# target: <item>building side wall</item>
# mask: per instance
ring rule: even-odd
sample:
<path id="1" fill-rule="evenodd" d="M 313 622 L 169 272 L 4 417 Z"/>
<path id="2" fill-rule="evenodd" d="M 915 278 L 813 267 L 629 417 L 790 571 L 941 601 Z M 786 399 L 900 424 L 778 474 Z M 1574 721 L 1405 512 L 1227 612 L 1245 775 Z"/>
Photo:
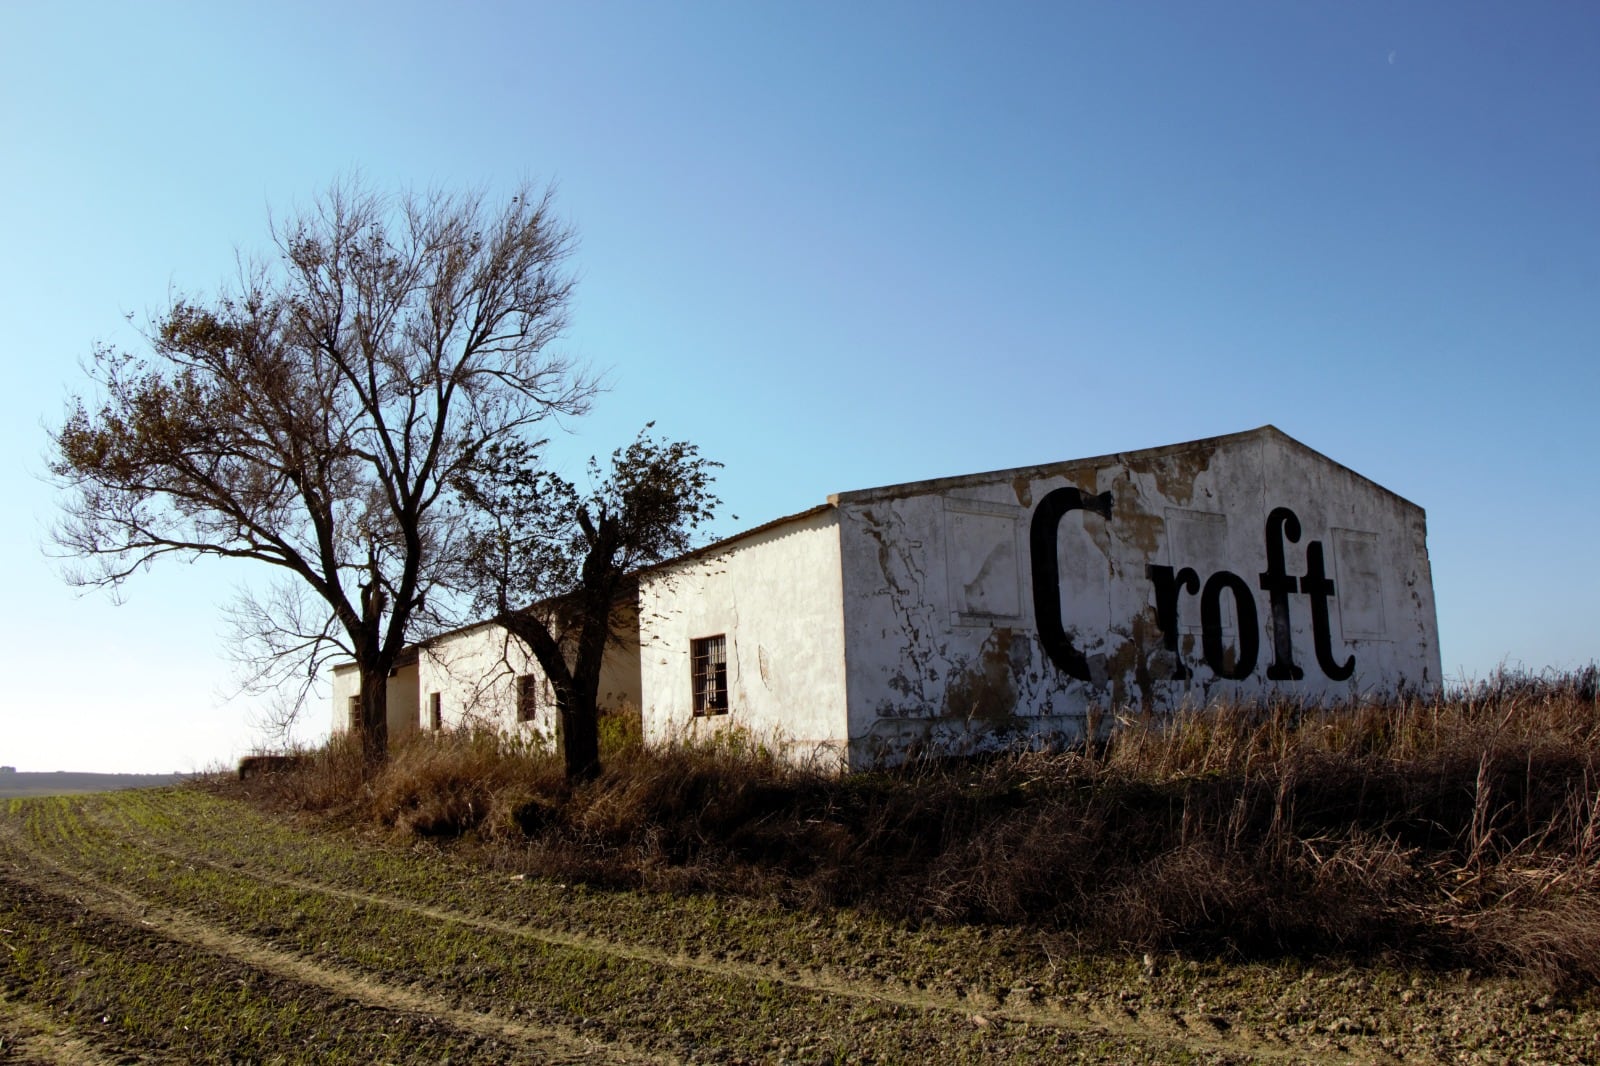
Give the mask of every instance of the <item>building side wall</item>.
<path id="1" fill-rule="evenodd" d="M 556 719 L 553 689 L 535 659 L 500 626 L 482 625 L 444 636 L 418 649 L 417 662 L 399 669 L 388 686 L 388 718 L 391 738 L 431 728 L 431 695 L 438 694 L 442 729 L 482 726 L 550 741 L 555 737 Z M 636 610 L 631 606 L 619 610 L 614 622 L 620 637 L 608 650 L 603 661 L 598 702 L 602 713 L 638 714 L 641 701 Z M 333 733 L 343 733 L 348 727 L 348 699 L 359 692 L 359 676 L 353 668 L 341 667 L 333 670 Z M 522 676 L 535 676 L 533 716 L 527 721 L 518 721 L 518 679 Z"/>
<path id="2" fill-rule="evenodd" d="M 395 669 L 388 680 L 386 688 L 386 714 L 390 739 L 394 740 L 415 731 L 419 724 L 418 701 L 418 668 L 415 663 Z M 347 732 L 349 727 L 349 700 L 360 694 L 360 673 L 352 667 L 334 669 L 332 689 L 332 733 L 337 734 Z"/>
<path id="3" fill-rule="evenodd" d="M 557 725 L 554 690 L 534 656 L 500 626 L 482 625 L 432 641 L 419 652 L 419 701 L 421 726 L 428 729 L 432 694 L 439 694 L 442 728 L 483 727 L 554 741 Z M 636 614 L 631 607 L 618 613 L 614 623 L 624 637 L 607 649 L 602 665 L 598 703 L 602 713 L 637 713 L 641 702 Z M 529 720 L 519 721 L 519 677 L 533 676 L 534 705 Z"/>
<path id="4" fill-rule="evenodd" d="M 546 741 L 555 738 L 554 692 L 533 656 L 500 626 L 485 625 L 437 639 L 419 653 L 421 707 L 424 718 L 429 716 L 432 694 L 440 695 L 441 725 L 443 729 L 486 728 Z M 519 676 L 535 676 L 533 717 L 519 722 Z"/>
<path id="5" fill-rule="evenodd" d="M 603 659 L 599 688 L 599 705 L 603 713 L 630 714 L 637 718 L 643 705 L 638 616 L 637 607 L 630 605 L 617 611 L 613 621 L 617 639 L 609 646 Z"/>
<path id="6" fill-rule="evenodd" d="M 1036 469 L 1011 481 L 960 484 L 935 491 L 848 494 L 839 504 L 852 767 L 897 759 L 921 744 L 951 750 L 990 748 L 1041 735 L 1077 739 L 1090 709 L 1169 709 L 1218 697 L 1328 700 L 1435 688 L 1440 680 L 1439 651 L 1423 511 L 1273 431 L 1177 449 Z M 1282 550 L 1279 579 L 1268 554 Z M 1312 572 L 1318 554 L 1325 584 Z"/>
<path id="7" fill-rule="evenodd" d="M 846 743 L 845 689 L 840 556 L 836 515 L 829 509 L 745 538 L 714 555 L 691 559 L 654 572 L 641 581 L 640 602 L 644 738 L 649 743 L 709 737 L 729 728 L 745 731 L 760 742 L 780 745 L 791 758 L 839 763 Z M 694 640 L 718 635 L 726 636 L 728 708 L 727 714 L 696 717 L 693 706 L 691 650 Z"/>

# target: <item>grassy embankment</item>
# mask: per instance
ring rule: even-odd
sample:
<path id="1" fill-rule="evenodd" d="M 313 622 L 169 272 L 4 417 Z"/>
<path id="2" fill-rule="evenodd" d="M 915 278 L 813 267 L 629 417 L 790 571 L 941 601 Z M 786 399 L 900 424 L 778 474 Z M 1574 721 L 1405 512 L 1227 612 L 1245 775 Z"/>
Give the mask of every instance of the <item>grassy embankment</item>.
<path id="1" fill-rule="evenodd" d="M 572 791 L 563 786 L 555 760 L 484 735 L 428 738 L 401 748 L 378 779 L 366 783 L 346 753 L 322 752 L 305 770 L 253 791 L 264 804 L 388 827 L 403 837 L 472 838 L 484 859 L 530 874 L 611 886 L 744 895 L 812 907 L 854 906 L 897 920 L 1027 925 L 1084 948 L 1259 957 L 1340 955 L 1536 975 L 1557 984 L 1600 982 L 1600 718 L 1593 670 L 1553 678 L 1504 676 L 1448 699 L 1321 709 L 1221 707 L 1172 719 L 1118 719 L 1100 744 L 1069 754 L 1013 754 L 976 763 L 922 763 L 899 771 L 839 779 L 781 763 L 740 742 L 653 752 L 616 744 L 602 779 Z"/>
<path id="2" fill-rule="evenodd" d="M 1460 700 L 1333 713 L 1232 709 L 1169 724 L 1124 722 L 1092 750 L 831 780 L 736 747 L 615 752 L 602 780 L 568 792 L 552 759 L 481 736 L 441 737 L 400 749 L 384 775 L 363 784 L 341 752 L 324 752 L 295 773 L 248 784 L 0 803 L 0 1062 L 164 1062 L 959 1061 L 1013 1062 L 1594 1061 L 1600 1020 L 1584 988 L 1596 975 L 1597 834 L 1594 676 L 1488 687 Z"/>

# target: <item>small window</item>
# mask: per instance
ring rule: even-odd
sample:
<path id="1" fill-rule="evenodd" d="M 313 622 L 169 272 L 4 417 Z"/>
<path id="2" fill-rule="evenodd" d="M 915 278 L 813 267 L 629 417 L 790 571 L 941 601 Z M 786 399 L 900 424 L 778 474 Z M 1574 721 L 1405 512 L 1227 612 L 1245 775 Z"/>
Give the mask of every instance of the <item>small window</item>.
<path id="1" fill-rule="evenodd" d="M 442 714 L 441 695 L 438 691 L 429 694 L 429 730 L 436 732 L 442 730 Z"/>
<path id="2" fill-rule="evenodd" d="M 693 711 L 694 716 L 702 716 L 726 714 L 729 710 L 727 676 L 726 639 L 724 634 L 691 640 Z"/>
<path id="3" fill-rule="evenodd" d="M 519 723 L 532 721 L 536 718 L 539 688 L 539 675 L 530 674 L 517 677 L 517 702 L 516 719 Z"/>
<path id="4" fill-rule="evenodd" d="M 347 701 L 348 728 L 350 732 L 355 733 L 359 732 L 361 728 L 361 702 L 359 695 L 349 697 Z"/>

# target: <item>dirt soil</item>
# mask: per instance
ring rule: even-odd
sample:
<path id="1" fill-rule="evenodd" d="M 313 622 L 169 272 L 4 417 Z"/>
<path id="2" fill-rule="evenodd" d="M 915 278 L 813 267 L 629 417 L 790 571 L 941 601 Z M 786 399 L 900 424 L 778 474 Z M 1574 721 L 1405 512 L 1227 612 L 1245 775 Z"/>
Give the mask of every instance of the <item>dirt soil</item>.
<path id="1" fill-rule="evenodd" d="M 956 1062 L 1244 1063 L 1249 1062 L 1600 1062 L 1600 1012 L 1592 999 L 1517 981 L 1329 964 L 1234 965 L 1209 959 L 1084 957 L 1034 931 L 959 927 L 912 929 L 849 913 L 796 913 L 758 902 L 611 892 L 536 880 L 513 868 L 486 869 L 450 852 L 311 831 L 193 788 L 0 802 L 0 1063 L 375 1062 L 715 1062 L 719 1063 Z"/>

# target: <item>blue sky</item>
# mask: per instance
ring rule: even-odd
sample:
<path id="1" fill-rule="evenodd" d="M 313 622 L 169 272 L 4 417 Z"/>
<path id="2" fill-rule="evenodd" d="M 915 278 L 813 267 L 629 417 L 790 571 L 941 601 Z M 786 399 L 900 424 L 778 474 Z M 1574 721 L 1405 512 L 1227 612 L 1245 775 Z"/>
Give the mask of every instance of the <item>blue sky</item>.
<path id="1" fill-rule="evenodd" d="M 522 178 L 557 184 L 559 208 L 580 233 L 579 286 L 566 350 L 609 372 L 613 388 L 561 444 L 572 462 L 623 443 L 648 419 L 723 462 L 724 533 L 819 503 L 829 492 L 1171 443 L 1270 423 L 1426 507 L 1446 674 L 1479 677 L 1499 664 L 1574 667 L 1598 655 L 1600 484 L 1600 8 L 1578 4 L 1030 4 L 7 4 L 0 42 L 0 345 L 6 497 L 0 536 L 13 565 L 0 637 L 10 678 L 0 762 L 31 770 L 176 770 L 228 761 L 253 741 L 249 701 L 231 701 L 218 607 L 249 573 L 222 565 L 165 565 L 135 579 L 121 605 L 70 589 L 40 550 L 57 501 L 43 474 L 47 428 L 84 381 L 79 363 L 95 342 L 138 343 L 133 327 L 178 292 L 206 294 L 265 239 L 267 221 L 357 169 L 375 186 L 513 188 Z"/>

